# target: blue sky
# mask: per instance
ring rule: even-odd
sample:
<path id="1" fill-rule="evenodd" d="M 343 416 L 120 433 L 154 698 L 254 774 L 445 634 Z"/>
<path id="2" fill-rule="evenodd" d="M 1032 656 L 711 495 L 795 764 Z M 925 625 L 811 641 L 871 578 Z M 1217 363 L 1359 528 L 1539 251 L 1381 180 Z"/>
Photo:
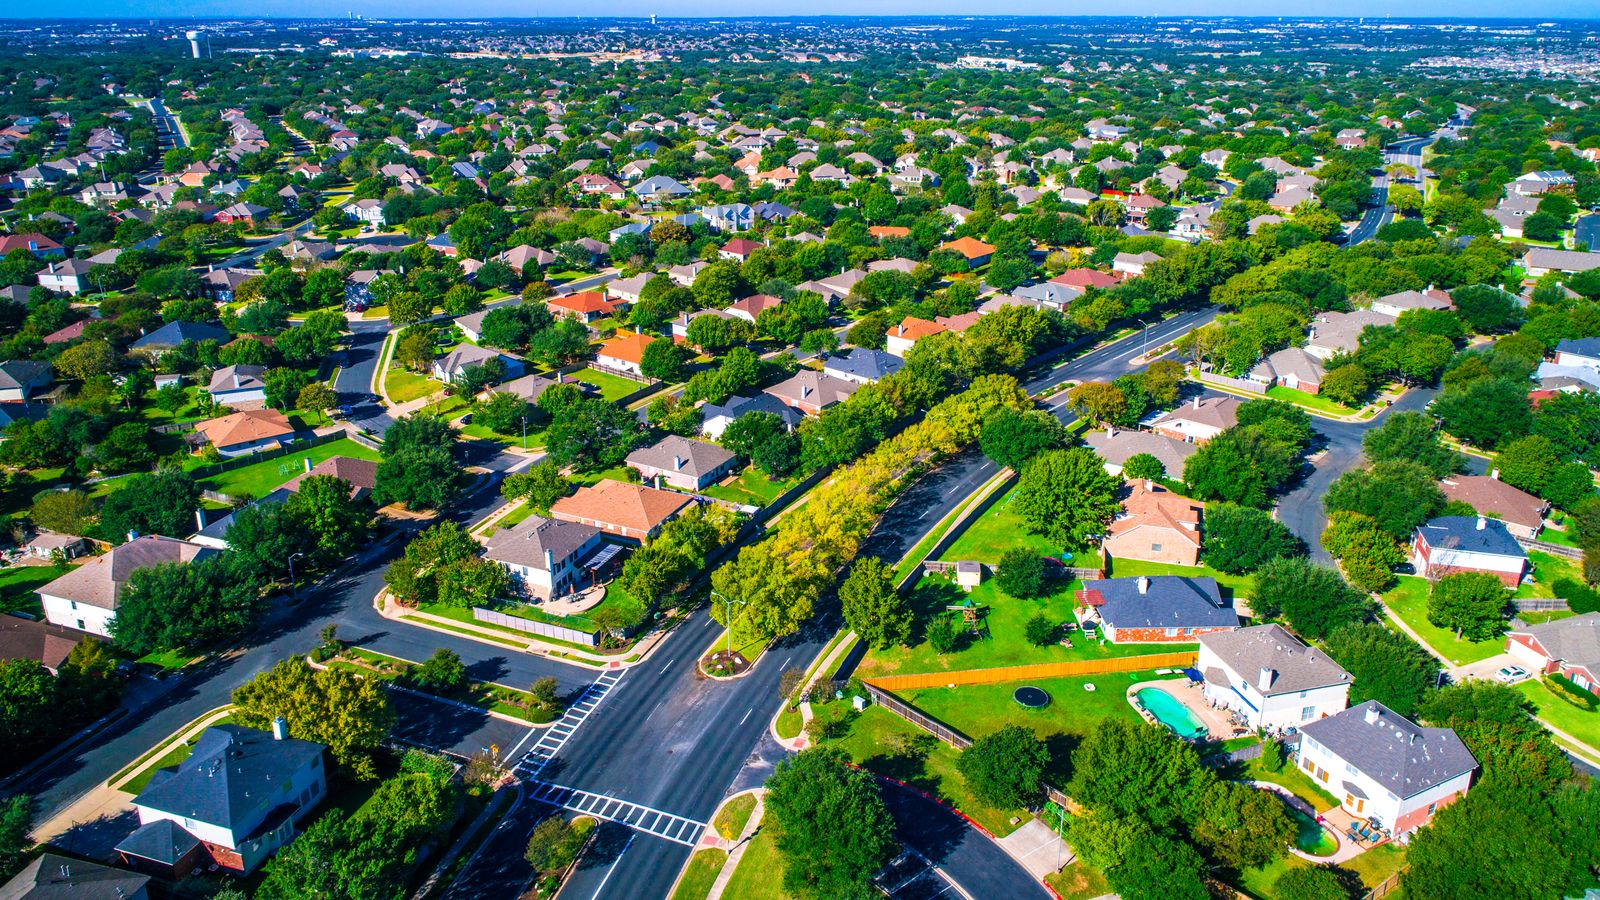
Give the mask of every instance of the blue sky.
<path id="1" fill-rule="evenodd" d="M 678 16 L 711 17 L 726 15 L 913 15 L 1138 15 L 1213 16 L 1218 15 L 1383 16 L 1463 18 L 1476 17 L 1600 18 L 1600 0 L 1418 0 L 1402 3 L 1391 0 L 1219 0 L 1126 0 L 1112 8 L 1100 3 L 1003 0 L 978 4 L 965 0 L 778 0 L 769 4 L 725 0 L 589 0 L 580 7 L 585 16 Z M 0 18 L 57 13 L 91 17 L 276 16 L 342 15 L 346 10 L 378 18 L 428 17 L 447 18 L 571 15 L 577 5 L 553 0 L 340 0 L 309 6 L 301 0 L 81 0 L 67 8 L 45 9 L 27 4 L 0 10 Z"/>

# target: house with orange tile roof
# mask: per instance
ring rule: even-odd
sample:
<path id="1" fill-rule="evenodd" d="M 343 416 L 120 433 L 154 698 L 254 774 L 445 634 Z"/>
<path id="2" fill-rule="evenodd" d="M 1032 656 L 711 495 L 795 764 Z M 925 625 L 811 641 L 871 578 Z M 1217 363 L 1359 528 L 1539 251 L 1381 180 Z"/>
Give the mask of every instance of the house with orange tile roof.
<path id="1" fill-rule="evenodd" d="M 593 486 L 582 487 L 573 494 L 556 501 L 551 508 L 551 517 L 557 520 L 592 526 L 617 537 L 639 541 L 655 537 L 662 527 L 695 501 L 685 494 L 603 478 Z"/>
<path id="2" fill-rule="evenodd" d="M 642 360 L 644 349 L 658 339 L 642 334 L 635 333 L 616 337 L 605 342 L 597 352 L 595 363 L 600 367 L 642 376 Z"/>
<path id="3" fill-rule="evenodd" d="M 901 323 L 890 328 L 887 333 L 885 350 L 889 353 L 902 358 L 918 340 L 947 330 L 942 324 L 913 316 L 907 316 Z"/>
<path id="4" fill-rule="evenodd" d="M 940 248 L 954 251 L 965 258 L 969 266 L 975 268 L 987 263 L 997 248 L 973 237 L 967 236 L 943 243 Z"/>
<path id="5" fill-rule="evenodd" d="M 1090 268 L 1081 267 L 1067 270 L 1049 281 L 1054 284 L 1062 285 L 1082 291 L 1086 290 L 1091 287 L 1102 289 L 1107 289 L 1121 282 L 1123 278 L 1116 273 L 1106 273 Z"/>
<path id="6" fill-rule="evenodd" d="M 1189 566 L 1198 565 L 1202 543 L 1200 527 L 1204 504 L 1187 498 L 1147 481 L 1135 481 L 1123 502 L 1123 511 L 1109 526 L 1103 544 L 1105 552 L 1113 557 Z"/>
<path id="7" fill-rule="evenodd" d="M 736 238 L 731 240 L 719 249 L 719 256 L 724 259 L 740 262 L 747 261 L 753 252 L 762 247 L 762 243 L 744 238 Z"/>
<path id="8" fill-rule="evenodd" d="M 911 233 L 909 227 L 899 226 L 872 226 L 868 228 L 870 236 L 880 240 L 887 238 L 900 237 L 909 237 Z"/>
<path id="9" fill-rule="evenodd" d="M 587 323 L 612 315 L 627 305 L 624 300 L 608 298 L 604 291 L 583 291 L 567 295 L 548 297 L 545 302 L 547 310 L 555 317 L 566 316 Z"/>
<path id="10" fill-rule="evenodd" d="M 241 411 L 198 423 L 195 429 L 224 456 L 231 457 L 245 455 L 277 447 L 294 441 L 295 429 L 284 414 L 275 409 Z"/>

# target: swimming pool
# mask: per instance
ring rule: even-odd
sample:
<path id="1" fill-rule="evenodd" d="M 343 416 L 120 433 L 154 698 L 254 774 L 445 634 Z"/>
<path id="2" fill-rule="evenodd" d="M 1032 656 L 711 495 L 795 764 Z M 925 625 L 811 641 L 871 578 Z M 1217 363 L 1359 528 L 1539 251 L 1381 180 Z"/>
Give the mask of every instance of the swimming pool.
<path id="1" fill-rule="evenodd" d="M 1288 806 L 1288 811 L 1296 826 L 1297 830 L 1295 845 L 1298 849 L 1312 856 L 1330 856 L 1338 850 L 1338 839 L 1311 816 L 1292 806 Z"/>
<path id="2" fill-rule="evenodd" d="M 1193 713 L 1178 699 L 1166 691 L 1158 688 L 1148 687 L 1136 691 L 1135 698 L 1139 705 L 1181 738 L 1191 739 L 1203 736 L 1207 733 L 1207 729 Z"/>

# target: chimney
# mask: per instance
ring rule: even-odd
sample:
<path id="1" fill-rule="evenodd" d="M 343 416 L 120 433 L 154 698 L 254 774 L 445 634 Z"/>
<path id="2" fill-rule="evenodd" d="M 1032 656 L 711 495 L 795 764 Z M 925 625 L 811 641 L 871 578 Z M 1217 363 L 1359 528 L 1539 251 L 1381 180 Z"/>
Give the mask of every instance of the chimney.
<path id="1" fill-rule="evenodd" d="M 547 546 L 544 550 L 544 555 L 546 570 L 553 573 L 555 567 L 554 562 L 553 553 Z"/>
<path id="2" fill-rule="evenodd" d="M 1499 480 L 1500 474 L 1500 470 L 1497 468 L 1490 470 L 1489 477 L 1494 480 Z"/>
<path id="3" fill-rule="evenodd" d="M 281 741 L 288 738 L 288 724 L 286 718 L 282 716 L 276 716 L 272 722 L 272 732 L 274 740 Z"/>
<path id="4" fill-rule="evenodd" d="M 1375 702 L 1367 708 L 1364 714 L 1364 719 L 1367 724 L 1376 724 L 1380 716 L 1379 708 Z"/>
<path id="5" fill-rule="evenodd" d="M 1137 582 L 1137 586 L 1139 594 L 1143 595 L 1147 594 L 1150 586 L 1150 579 L 1146 576 L 1139 576 Z"/>
<path id="6" fill-rule="evenodd" d="M 1197 396 L 1192 400 L 1192 408 L 1196 410 L 1200 408 L 1201 402 L 1201 397 Z"/>
<path id="7" fill-rule="evenodd" d="M 673 461 L 674 469 L 678 471 L 682 470 L 685 464 L 685 461 L 683 457 L 675 455 Z"/>
<path id="8" fill-rule="evenodd" d="M 138 539 L 140 535 L 137 531 L 131 530 L 127 534 L 127 541 L 131 543 L 132 542 Z"/>
<path id="9" fill-rule="evenodd" d="M 309 473 L 313 470 L 313 463 L 311 457 L 308 456 L 303 459 L 303 464 L 304 472 Z"/>
<path id="10" fill-rule="evenodd" d="M 1144 483 L 1145 490 L 1148 492 L 1154 492 L 1154 484 L 1153 480 L 1146 479 Z"/>
<path id="11" fill-rule="evenodd" d="M 1270 689 L 1273 682 L 1275 673 L 1273 669 L 1269 667 L 1264 666 L 1259 669 L 1257 685 L 1259 691 L 1264 694 Z"/>
<path id="12" fill-rule="evenodd" d="M 206 521 L 205 512 L 203 507 L 200 507 L 195 510 L 196 525 L 197 531 L 203 530 L 206 526 Z"/>
<path id="13" fill-rule="evenodd" d="M 1117 431 L 1115 426 L 1107 424 L 1106 433 L 1108 438 L 1112 438 L 1116 436 Z"/>
<path id="14" fill-rule="evenodd" d="M 1486 530 L 1487 521 L 1485 517 L 1479 516 L 1476 522 L 1476 530 L 1481 531 Z"/>

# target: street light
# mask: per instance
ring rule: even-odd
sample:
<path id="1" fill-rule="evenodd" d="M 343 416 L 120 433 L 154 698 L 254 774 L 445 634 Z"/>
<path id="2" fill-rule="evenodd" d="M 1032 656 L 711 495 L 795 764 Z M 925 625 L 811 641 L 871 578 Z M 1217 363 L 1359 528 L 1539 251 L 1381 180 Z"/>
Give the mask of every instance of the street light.
<path id="1" fill-rule="evenodd" d="M 527 449 L 526 424 L 526 413 L 525 410 L 521 418 L 522 436 L 522 448 L 525 452 Z"/>
<path id="2" fill-rule="evenodd" d="M 289 576 L 291 580 L 291 594 L 292 602 L 298 602 L 297 589 L 297 585 L 294 573 L 294 560 L 298 557 L 303 557 L 306 555 L 302 552 L 295 552 L 288 557 L 288 566 Z"/>
<path id="3" fill-rule="evenodd" d="M 743 606 L 749 603 L 745 600 L 735 600 L 724 597 L 716 591 L 711 591 L 710 596 L 715 600 L 721 600 L 727 610 L 725 614 L 727 621 L 726 625 L 728 632 L 728 645 L 727 650 L 731 656 L 733 650 L 732 644 L 733 638 L 733 619 L 732 608 L 736 605 Z"/>

